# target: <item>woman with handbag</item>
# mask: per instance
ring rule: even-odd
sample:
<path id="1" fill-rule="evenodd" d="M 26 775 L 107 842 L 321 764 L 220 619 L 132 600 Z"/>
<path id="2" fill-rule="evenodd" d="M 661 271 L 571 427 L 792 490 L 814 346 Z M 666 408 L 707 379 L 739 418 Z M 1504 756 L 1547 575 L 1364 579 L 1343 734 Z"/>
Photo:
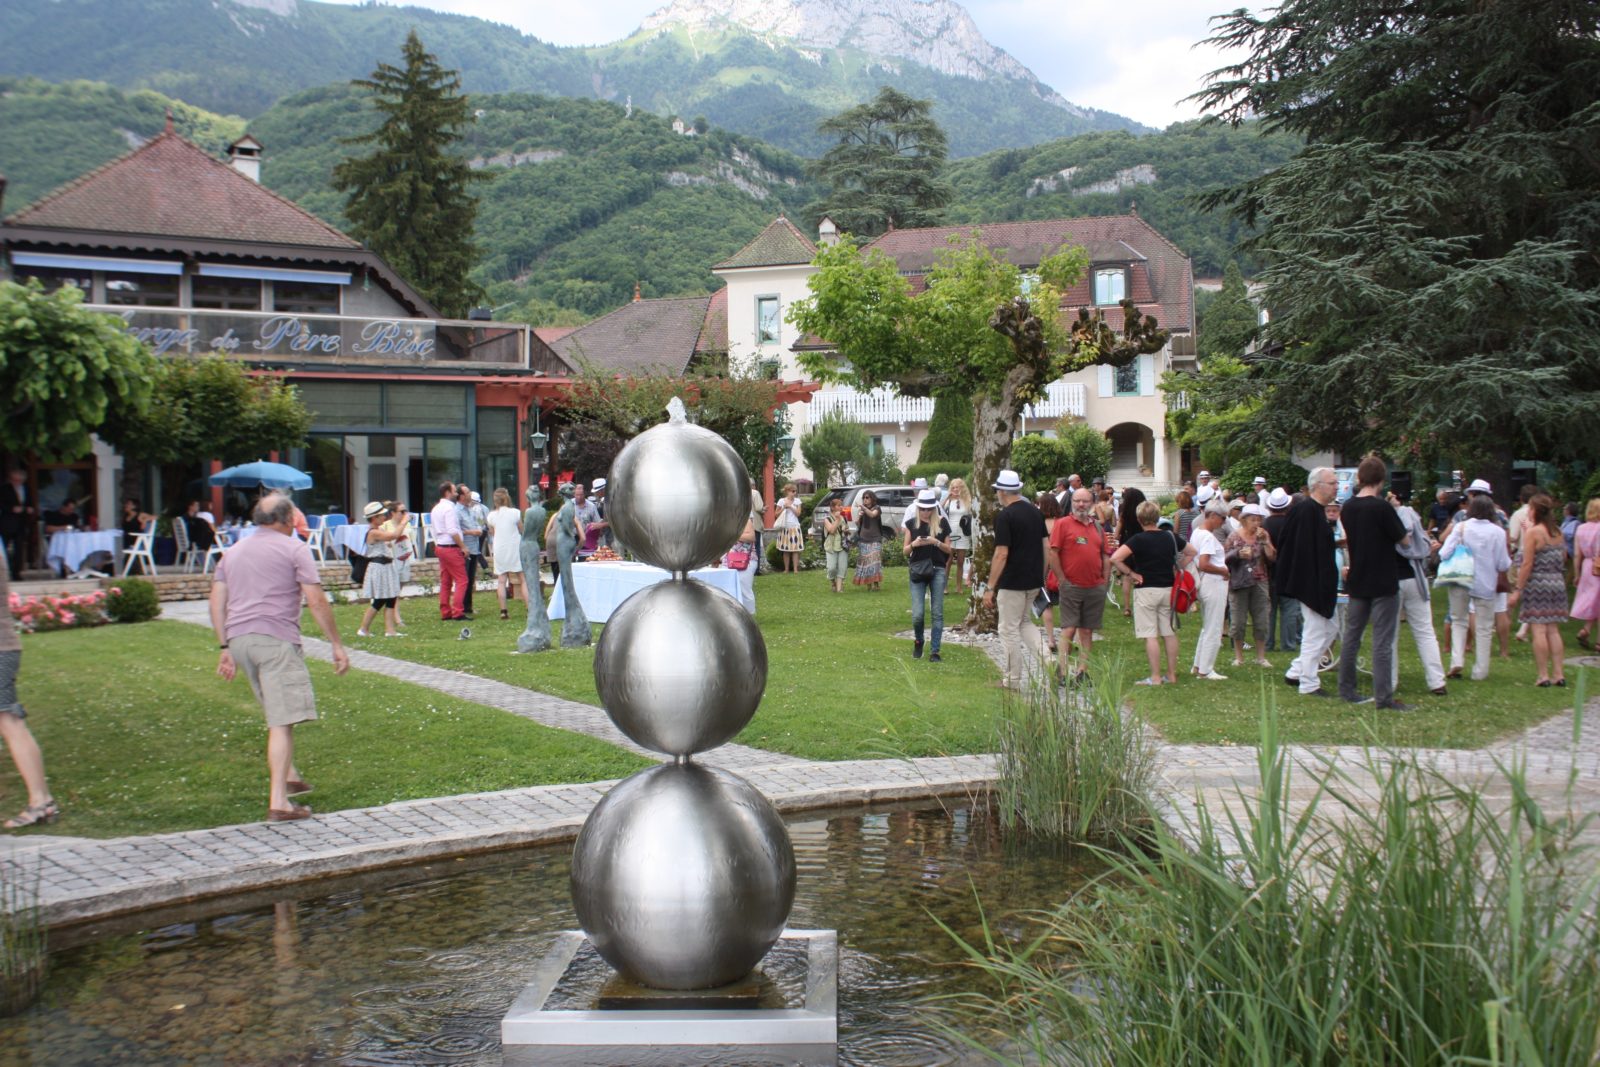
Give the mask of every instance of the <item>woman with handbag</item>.
<path id="1" fill-rule="evenodd" d="M 924 646 L 925 597 L 931 600 L 932 626 L 930 662 L 940 662 L 943 625 L 943 605 L 950 553 L 951 525 L 940 511 L 937 491 L 930 488 L 919 491 L 914 512 L 903 526 L 903 546 L 908 560 L 914 637 L 913 658 L 921 658 Z"/>
<path id="2" fill-rule="evenodd" d="M 1140 530 L 1124 540 L 1112 555 L 1112 565 L 1135 591 L 1132 600 L 1135 636 L 1145 640 L 1150 674 L 1135 684 L 1149 686 L 1175 684 L 1179 645 L 1171 602 L 1172 590 L 1177 572 L 1186 567 L 1195 554 L 1195 550 L 1175 534 L 1158 528 L 1161 517 L 1160 508 L 1155 502 L 1146 500 L 1138 504 L 1134 514 Z M 1163 676 L 1162 651 L 1166 653 L 1166 670 Z"/>
<path id="3" fill-rule="evenodd" d="M 1586 650 L 1592 650 L 1594 646 L 1591 636 L 1595 621 L 1600 618 L 1600 498 L 1588 500 L 1584 514 L 1584 522 L 1578 526 L 1574 539 L 1574 565 L 1577 578 L 1575 599 L 1570 613 L 1572 617 L 1583 622 L 1576 636 L 1578 644 Z"/>
<path id="4" fill-rule="evenodd" d="M 804 548 L 804 537 L 800 520 L 802 504 L 797 495 L 797 487 L 792 483 L 784 485 L 782 496 L 776 505 L 778 513 L 776 523 L 779 534 L 778 547 L 782 560 L 782 571 L 799 573 L 801 555 Z"/>
<path id="5" fill-rule="evenodd" d="M 1266 652 L 1271 633 L 1271 612 L 1268 564 L 1276 558 L 1276 549 L 1263 525 L 1267 512 L 1263 505 L 1253 504 L 1243 508 L 1240 530 L 1229 536 L 1224 546 L 1229 575 L 1231 637 L 1234 650 L 1233 666 L 1242 667 L 1247 622 L 1253 624 L 1257 666 L 1270 667 Z"/>
<path id="6" fill-rule="evenodd" d="M 963 479 L 957 478 L 950 482 L 948 495 L 945 502 L 945 514 L 952 527 L 950 568 L 954 583 L 949 587 L 959 592 L 970 587 L 965 573 L 966 565 L 974 544 L 973 530 L 976 519 L 976 510 L 971 493 Z"/>
<path id="7" fill-rule="evenodd" d="M 755 613 L 754 579 L 757 572 L 757 531 L 753 521 L 748 518 L 739 540 L 724 557 L 724 563 L 738 575 L 739 600 L 752 617 Z"/>
<path id="8" fill-rule="evenodd" d="M 363 579 L 363 594 L 369 598 L 369 606 L 357 631 L 359 637 L 372 637 L 369 628 L 380 610 L 384 613 L 386 638 L 403 636 L 396 626 L 396 603 L 400 593 L 399 572 L 396 565 L 396 542 L 404 535 L 390 530 L 386 524 L 391 515 L 387 505 L 379 501 L 368 502 L 362 513 L 369 525 L 364 553 L 368 566 Z"/>
<path id="9" fill-rule="evenodd" d="M 857 514 L 857 538 L 858 558 L 854 578 L 854 584 L 867 586 L 870 591 L 881 591 L 882 571 L 881 555 L 884 532 L 881 509 L 874 492 L 864 489 L 856 506 Z"/>
<path id="10" fill-rule="evenodd" d="M 1495 507 L 1492 499 L 1486 492 L 1471 495 L 1466 521 L 1455 521 L 1441 550 L 1441 566 L 1436 584 L 1448 586 L 1452 624 L 1451 666 L 1446 678 L 1461 678 L 1464 670 L 1469 613 L 1473 621 L 1475 657 L 1472 679 L 1478 682 L 1487 678 L 1494 630 L 1496 589 L 1500 578 L 1511 566 L 1506 533 L 1495 521 Z"/>
<path id="11" fill-rule="evenodd" d="M 843 505 L 836 502 L 823 521 L 823 546 L 825 554 L 827 577 L 835 594 L 843 593 L 849 553 L 846 540 L 855 529 L 849 518 Z"/>

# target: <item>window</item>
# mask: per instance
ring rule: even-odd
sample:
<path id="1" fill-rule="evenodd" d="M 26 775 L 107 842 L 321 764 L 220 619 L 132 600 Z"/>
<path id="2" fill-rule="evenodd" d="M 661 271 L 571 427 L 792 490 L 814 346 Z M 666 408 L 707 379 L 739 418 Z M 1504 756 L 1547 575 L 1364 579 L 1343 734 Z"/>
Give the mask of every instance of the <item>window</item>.
<path id="1" fill-rule="evenodd" d="M 196 308 L 257 311 L 261 309 L 261 283 L 257 280 L 197 276 L 192 279 L 192 306 Z"/>
<path id="2" fill-rule="evenodd" d="M 775 296 L 762 296 L 756 298 L 756 339 L 758 345 L 777 344 L 780 338 L 779 298 Z"/>
<path id="3" fill-rule="evenodd" d="M 1137 357 L 1126 365 L 1115 368 L 1115 393 L 1119 396 L 1140 396 L 1139 366 Z"/>
<path id="4" fill-rule="evenodd" d="M 1096 270 L 1094 277 L 1094 300 L 1096 305 L 1109 305 L 1118 303 L 1125 298 L 1126 284 L 1125 272 L 1121 268 Z"/>
<path id="5" fill-rule="evenodd" d="M 320 428 L 352 428 L 382 425 L 382 386 L 377 383 L 363 383 L 320 380 L 307 380 L 295 383 L 302 400 L 312 413 L 313 425 Z"/>
<path id="6" fill-rule="evenodd" d="M 37 279 L 46 292 L 53 292 L 66 285 L 75 286 L 83 292 L 85 301 L 92 301 L 93 287 L 93 280 L 91 271 L 43 267 L 19 267 L 15 270 L 15 280 L 20 284 L 25 284 L 28 279 Z"/>
<path id="7" fill-rule="evenodd" d="M 391 383 L 385 386 L 385 426 L 409 428 L 458 428 L 465 431 L 467 424 L 467 407 L 472 394 L 471 389 L 444 385 L 405 384 Z"/>
<path id="8" fill-rule="evenodd" d="M 107 304 L 123 306 L 166 307 L 175 307 L 179 305 L 179 286 L 180 278 L 176 275 L 108 272 L 105 276 Z"/>
<path id="9" fill-rule="evenodd" d="M 480 490 L 487 503 L 494 488 L 508 488 L 515 502 L 518 490 L 516 409 L 505 407 L 478 407 L 477 412 L 477 477 L 481 483 Z"/>
<path id="10" fill-rule="evenodd" d="M 314 315 L 319 314 L 338 314 L 340 310 L 340 285 L 327 283 L 276 281 L 273 285 L 274 295 L 273 310 L 281 313 Z"/>

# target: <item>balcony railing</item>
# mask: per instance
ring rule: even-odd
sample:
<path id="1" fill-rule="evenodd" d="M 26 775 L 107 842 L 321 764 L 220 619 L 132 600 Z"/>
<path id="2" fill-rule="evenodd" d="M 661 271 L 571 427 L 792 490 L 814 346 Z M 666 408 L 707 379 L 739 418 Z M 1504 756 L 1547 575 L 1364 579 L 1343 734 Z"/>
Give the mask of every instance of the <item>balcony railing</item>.
<path id="1" fill-rule="evenodd" d="M 459 366 L 494 371 L 535 369 L 557 374 L 566 372 L 564 368 L 538 366 L 541 347 L 532 340 L 531 328 L 521 324 L 437 319 L 383 318 L 338 315 L 102 305 L 86 305 L 90 309 L 121 317 L 126 331 L 158 353 L 225 354 L 254 362 L 367 366 Z"/>
<path id="2" fill-rule="evenodd" d="M 904 397 L 887 388 L 862 391 L 845 386 L 819 390 L 810 403 L 810 418 L 813 423 L 836 412 L 847 421 L 869 424 L 921 423 L 931 421 L 934 401 L 930 398 Z M 1057 419 L 1068 416 L 1083 417 L 1086 412 L 1086 389 L 1081 383 L 1054 382 L 1047 388 L 1045 397 L 1023 409 L 1026 419 Z"/>

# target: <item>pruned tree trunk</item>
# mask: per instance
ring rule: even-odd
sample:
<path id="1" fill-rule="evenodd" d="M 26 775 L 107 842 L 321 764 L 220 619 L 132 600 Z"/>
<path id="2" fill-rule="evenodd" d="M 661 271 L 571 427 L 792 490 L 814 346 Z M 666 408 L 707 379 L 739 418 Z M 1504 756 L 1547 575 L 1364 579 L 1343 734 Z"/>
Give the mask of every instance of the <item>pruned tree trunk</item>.
<path id="1" fill-rule="evenodd" d="M 993 632 L 996 628 L 996 614 L 993 609 L 985 609 L 982 600 L 994 551 L 993 525 L 998 509 L 998 500 L 992 487 L 999 473 L 1009 462 L 1013 429 L 1024 404 L 1021 394 L 1033 376 L 1030 368 L 1020 365 L 1011 369 L 1001 384 L 998 396 L 981 393 L 974 397 L 972 491 L 977 509 L 971 558 L 974 578 L 965 626 L 980 632 Z"/>

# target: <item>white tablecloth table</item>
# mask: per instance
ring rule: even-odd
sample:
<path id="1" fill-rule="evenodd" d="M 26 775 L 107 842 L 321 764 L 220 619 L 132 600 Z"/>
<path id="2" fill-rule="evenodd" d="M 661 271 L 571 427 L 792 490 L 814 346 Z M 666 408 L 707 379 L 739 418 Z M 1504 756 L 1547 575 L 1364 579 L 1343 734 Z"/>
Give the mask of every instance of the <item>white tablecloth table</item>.
<path id="1" fill-rule="evenodd" d="M 342 555 L 347 556 L 351 552 L 364 555 L 369 526 L 364 524 L 348 524 L 330 528 L 327 532 L 330 545 Z"/>
<path id="2" fill-rule="evenodd" d="M 577 563 L 572 565 L 575 589 L 589 622 L 606 622 L 616 608 L 631 595 L 641 589 L 670 579 L 670 572 L 642 563 L 614 562 L 610 563 Z M 704 568 L 690 572 L 690 577 L 704 582 L 738 599 L 738 571 L 725 568 Z M 565 618 L 564 588 L 562 582 L 557 582 L 548 607 L 548 614 L 551 619 Z"/>
<path id="3" fill-rule="evenodd" d="M 69 573 L 78 571 L 83 561 L 93 552 L 108 551 L 115 556 L 120 552 L 122 533 L 119 529 L 98 531 L 59 531 L 51 535 L 47 549 L 47 564 L 62 568 Z"/>

